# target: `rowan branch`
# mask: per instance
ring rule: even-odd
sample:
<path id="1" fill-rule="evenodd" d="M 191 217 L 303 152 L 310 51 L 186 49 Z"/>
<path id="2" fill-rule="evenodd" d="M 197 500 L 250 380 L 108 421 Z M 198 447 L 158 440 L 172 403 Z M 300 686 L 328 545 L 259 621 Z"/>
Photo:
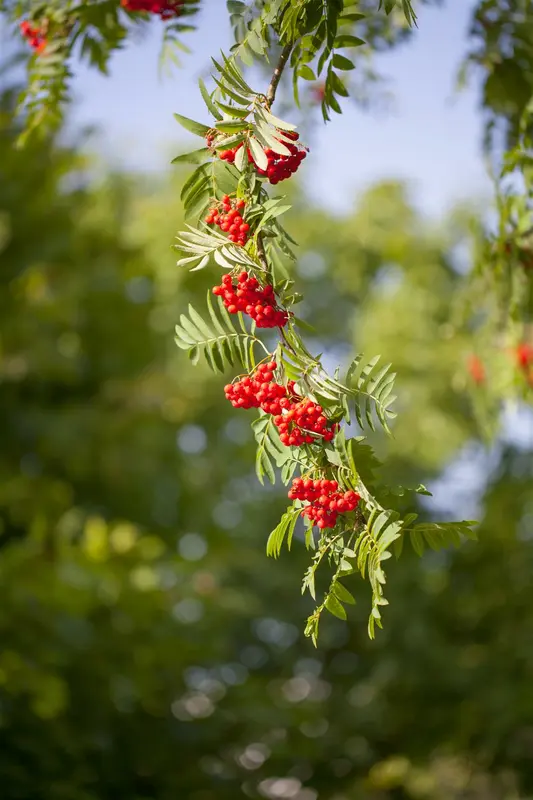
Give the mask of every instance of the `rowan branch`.
<path id="1" fill-rule="evenodd" d="M 269 107 L 274 103 L 278 86 L 285 67 L 289 58 L 292 48 L 292 44 L 288 44 L 283 49 L 281 53 L 266 94 L 266 97 Z"/>

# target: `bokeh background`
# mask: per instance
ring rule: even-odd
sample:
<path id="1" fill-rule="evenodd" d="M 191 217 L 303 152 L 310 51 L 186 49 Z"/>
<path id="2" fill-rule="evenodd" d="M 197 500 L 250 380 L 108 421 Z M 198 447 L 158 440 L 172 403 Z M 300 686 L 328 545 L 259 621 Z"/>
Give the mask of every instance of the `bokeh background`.
<path id="1" fill-rule="evenodd" d="M 192 55 L 182 57 L 186 68 L 161 83 L 157 77 L 158 27 L 114 57 L 108 79 L 79 70 L 75 104 L 58 139 L 16 151 L 12 110 L 18 72 L 6 69 L 0 77 L 0 794 L 5 800 L 234 800 L 239 797 L 307 800 L 524 800 L 533 797 L 533 422 L 523 408 L 490 446 L 480 439 L 467 391 L 469 341 L 453 331 L 449 318 L 462 278 L 473 220 L 490 206 L 490 191 L 481 156 L 482 119 L 476 82 L 457 98 L 453 81 L 465 49 L 471 3 L 461 0 L 422 10 L 414 37 L 374 61 L 385 81 L 372 86 L 369 110 L 354 105 L 322 131 L 312 105 L 303 110 L 312 150 L 301 180 L 289 189 L 295 205 L 287 224 L 300 246 L 295 272 L 306 298 L 299 315 L 315 322 L 326 358 L 342 363 L 355 348 L 384 355 L 398 370 L 399 416 L 393 440 L 374 442 L 387 459 L 386 476 L 407 484 L 423 481 L 436 495 L 418 510 L 427 516 L 480 519 L 479 542 L 419 558 L 407 550 L 390 571 L 385 628 L 372 643 L 367 638 L 368 591 L 361 581 L 351 586 L 359 601 L 347 624 L 328 618 L 316 651 L 301 631 L 311 603 L 298 590 L 307 557 L 301 543 L 275 562 L 265 557 L 265 540 L 284 506 L 283 487 L 261 488 L 253 473 L 254 448 L 247 414 L 236 414 L 223 399 L 223 379 L 189 363 L 173 344 L 173 326 L 189 301 L 200 305 L 215 274 L 177 272 L 171 244 L 183 221 L 178 193 L 185 174 L 167 165 L 186 143 L 172 121 L 173 110 L 201 116 L 194 80 L 207 68 L 208 56 L 229 43 L 223 2 L 206 0 Z"/>

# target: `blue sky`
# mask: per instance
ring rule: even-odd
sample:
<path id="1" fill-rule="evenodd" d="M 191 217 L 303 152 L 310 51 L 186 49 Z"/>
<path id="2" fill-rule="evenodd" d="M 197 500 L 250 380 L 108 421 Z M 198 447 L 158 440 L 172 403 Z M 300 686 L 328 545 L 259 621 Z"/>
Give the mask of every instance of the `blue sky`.
<path id="1" fill-rule="evenodd" d="M 441 213 L 458 199 L 488 195 L 490 191 L 480 152 L 481 126 L 476 85 L 459 94 L 455 93 L 455 77 L 466 48 L 466 34 L 473 0 L 448 0 L 443 8 L 421 9 L 418 28 L 412 40 L 392 53 L 377 57 L 377 70 L 388 78 L 388 89 L 393 91 L 392 108 L 367 113 L 345 103 L 345 112 L 318 132 L 305 171 L 306 190 L 311 197 L 321 197 L 333 210 L 343 211 L 364 187 L 381 178 L 398 177 L 411 181 L 415 202 L 432 215 Z M 229 46 L 230 36 L 224 0 L 206 0 L 199 23 L 199 32 L 187 35 L 194 54 L 183 57 L 184 67 L 169 78 L 158 78 L 158 56 L 162 25 L 154 19 L 147 35 L 114 56 L 108 79 L 86 69 L 77 75 L 75 85 L 77 103 L 71 115 L 71 124 L 94 124 L 102 131 L 93 144 L 106 159 L 142 170 L 168 170 L 169 153 L 176 154 L 186 142 L 183 133 L 171 117 L 175 110 L 197 118 L 205 118 L 205 110 L 197 90 L 197 77 L 204 73 L 211 54 Z"/>

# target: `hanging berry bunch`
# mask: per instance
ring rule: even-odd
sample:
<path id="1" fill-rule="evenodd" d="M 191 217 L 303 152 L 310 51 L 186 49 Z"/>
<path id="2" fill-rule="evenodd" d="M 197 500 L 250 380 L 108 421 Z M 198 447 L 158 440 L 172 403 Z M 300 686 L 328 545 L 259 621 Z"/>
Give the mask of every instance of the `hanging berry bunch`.
<path id="1" fill-rule="evenodd" d="M 339 492 L 339 485 L 337 481 L 325 478 L 313 480 L 309 478 L 295 478 L 287 496 L 292 500 L 300 500 L 308 503 L 301 511 L 302 516 L 307 517 L 317 524 L 319 529 L 332 528 L 336 526 L 339 515 L 356 510 L 361 497 L 353 491 Z"/>
<path id="2" fill-rule="evenodd" d="M 245 313 L 253 319 L 258 328 L 270 328 L 283 327 L 287 322 L 289 317 L 288 312 L 277 308 L 274 290 L 271 284 L 262 287 L 255 276 L 251 276 L 245 271 L 240 273 L 236 282 L 231 275 L 224 275 L 221 285 L 213 287 L 213 294 L 221 297 L 225 306 L 230 314 Z"/>
<path id="3" fill-rule="evenodd" d="M 154 14 L 160 16 L 162 20 L 166 21 L 178 16 L 182 13 L 184 3 L 183 0 L 121 0 L 121 4 L 124 9 L 130 12 L 141 12 Z"/>
<path id="4" fill-rule="evenodd" d="M 485 367 L 481 359 L 476 354 L 471 354 L 468 359 L 467 368 L 473 382 L 478 386 L 484 384 L 486 379 L 486 372 Z"/>
<path id="5" fill-rule="evenodd" d="M 46 31 L 47 27 L 44 22 L 40 26 L 32 25 L 29 21 L 25 20 L 20 23 L 20 31 L 22 35 L 28 42 L 31 48 L 38 54 L 43 52 L 47 45 Z"/>
<path id="6" fill-rule="evenodd" d="M 303 398 L 297 394 L 294 381 L 289 380 L 286 386 L 273 381 L 276 362 L 270 362 L 259 366 L 253 375 L 244 377 L 225 387 L 226 398 L 237 408 L 260 408 L 266 413 L 273 415 L 273 421 L 280 434 L 280 441 L 283 445 L 299 447 L 305 444 L 318 444 L 320 440 L 331 441 L 339 425 L 327 417 L 322 407 L 311 400 Z"/>
<path id="7" fill-rule="evenodd" d="M 276 131 L 275 140 L 279 145 L 277 150 L 268 147 L 263 150 L 266 158 L 266 167 L 261 167 L 256 164 L 251 150 L 243 144 L 238 144 L 232 148 L 217 150 L 223 140 L 210 130 L 206 135 L 206 145 L 223 161 L 232 164 L 240 157 L 244 157 L 249 164 L 255 165 L 257 175 L 267 178 L 271 185 L 275 185 L 289 178 L 297 172 L 301 164 L 310 150 L 297 143 L 300 135 L 295 131 Z"/>
<path id="8" fill-rule="evenodd" d="M 527 342 L 522 342 L 517 347 L 515 352 L 516 362 L 519 370 L 523 375 L 530 386 L 533 386 L 533 346 Z"/>
<path id="9" fill-rule="evenodd" d="M 274 116 L 271 111 L 279 79 L 292 47 L 285 47 L 266 95 L 251 90 L 232 58 L 223 58 L 223 64 L 214 61 L 216 90 L 210 93 L 201 81 L 202 97 L 216 122 L 206 125 L 176 114 L 178 123 L 204 140 L 204 147 L 175 159 L 197 165 L 181 191 L 187 218 L 194 223 L 178 235 L 179 263 L 194 271 L 215 265 L 226 272 L 208 295 L 206 317 L 191 307 L 176 327 L 176 342 L 195 362 L 201 353 L 216 373 L 239 364 L 246 370 L 224 387 L 225 396 L 234 408 L 259 413 L 252 425 L 257 442 L 256 475 L 275 483 L 275 467 L 280 469 L 291 503 L 267 541 L 267 553 L 277 557 L 285 540 L 290 547 L 298 520 L 304 521 L 304 542 L 314 554 L 302 586 L 315 598 L 315 572 L 324 561 L 333 565 L 334 572 L 326 595 L 308 621 L 306 632 L 316 642 L 320 615 L 324 609 L 345 619 L 344 603 L 354 602 L 341 579 L 355 572 L 368 576 L 372 590 L 372 608 L 369 623 L 370 636 L 381 623 L 385 577 L 382 564 L 391 554 L 390 547 L 408 534 L 420 553 L 426 544 L 437 547 L 471 534 L 471 523 L 415 524 L 416 514 L 403 517 L 391 504 L 391 497 L 405 494 L 381 486 L 375 472 L 377 461 L 362 436 L 350 439 L 345 436 L 353 414 L 359 427 L 375 429 L 376 422 L 389 431 L 394 374 L 376 358 L 369 361 L 357 355 L 344 376 L 329 377 L 319 359 L 308 350 L 298 330 L 305 326 L 292 310 L 299 299 L 285 266 L 294 259 L 293 242 L 279 220 L 290 208 L 283 196 L 270 197 L 266 190 L 295 174 L 307 154 L 293 125 Z M 270 328 L 268 346 L 257 333 Z"/>
<path id="10" fill-rule="evenodd" d="M 233 242 L 242 246 L 246 244 L 249 235 L 250 225 L 243 218 L 242 214 L 244 213 L 245 201 L 241 199 L 236 199 L 232 200 L 228 195 L 224 195 L 220 203 L 216 202 L 210 207 L 207 215 L 204 221 L 209 225 L 215 225 L 219 227 L 221 231 L 228 232 L 228 239 Z"/>

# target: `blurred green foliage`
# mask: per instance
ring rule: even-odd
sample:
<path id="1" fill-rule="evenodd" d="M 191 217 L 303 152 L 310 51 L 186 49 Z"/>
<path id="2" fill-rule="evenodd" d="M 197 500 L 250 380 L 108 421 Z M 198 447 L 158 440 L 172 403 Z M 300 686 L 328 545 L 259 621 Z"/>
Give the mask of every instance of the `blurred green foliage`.
<path id="1" fill-rule="evenodd" d="M 239 415 L 223 400 L 222 380 L 188 363 L 172 343 L 173 325 L 188 301 L 202 300 L 215 275 L 177 273 L 170 246 L 181 221 L 178 174 L 161 184 L 117 174 L 97 183 L 83 158 L 48 141 L 16 152 L 9 94 L 4 95 L 0 120 L 0 642 L 0 795 L 9 800 L 232 800 L 238 797 L 337 800 L 423 799 L 524 800 L 533 793 L 533 617 L 530 588 L 533 571 L 533 460 L 525 442 L 500 441 L 489 454 L 481 447 L 463 390 L 469 341 L 454 338 L 448 321 L 451 299 L 460 280 L 455 255 L 468 237 L 468 211 L 436 228 L 417 213 L 401 185 L 384 183 L 368 191 L 346 218 L 334 218 L 300 200 L 289 224 L 301 247 L 297 269 L 306 299 L 299 313 L 317 324 L 324 352 L 335 361 L 346 359 L 355 341 L 396 364 L 402 406 L 387 468 L 400 483 L 435 481 L 439 511 L 458 517 L 477 511 L 483 519 L 478 542 L 453 552 L 408 555 L 391 568 L 384 630 L 373 643 L 366 638 L 367 595 L 356 580 L 350 587 L 359 599 L 348 625 L 328 618 L 318 651 L 300 633 L 310 602 L 299 596 L 298 579 L 306 559 L 300 539 L 277 563 L 265 558 L 265 539 L 285 504 L 281 491 L 256 484 L 248 414 Z"/>

